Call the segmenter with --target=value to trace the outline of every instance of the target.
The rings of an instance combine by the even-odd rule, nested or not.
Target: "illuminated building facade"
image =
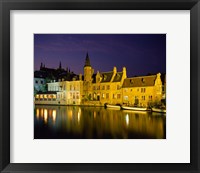
[[[157,104],[161,104],[162,100],[166,100],[166,76],[164,76],[164,81],[161,77],[161,74],[152,75],[135,77],[127,78],[127,72],[124,66],[122,70],[118,72],[116,67],[113,67],[113,70],[108,72],[99,72],[98,70],[96,74],[94,74],[94,70],[90,63],[90,59],[88,53],[87,53],[85,61],[84,70],[84,77],[83,81],[81,73],[78,78],[74,77],[70,82],[64,78],[60,79],[56,82],[57,81],[52,81],[49,83],[47,83],[48,91],[44,93],[41,92],[36,94],[35,99],[35,104],[42,104],[79,105],[104,106],[105,103],[112,104],[123,104],[148,107],[146,106],[152,106]]]
[[[158,104],[160,104],[163,97],[163,93],[162,91],[163,87],[160,73],[159,73],[156,75],[144,76],[128,78],[125,79],[122,87],[123,97],[123,103],[130,105],[141,106],[147,107],[150,106]]]

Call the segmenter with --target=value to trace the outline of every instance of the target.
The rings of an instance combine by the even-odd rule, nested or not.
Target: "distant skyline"
[[[95,72],[99,71],[101,72],[112,71],[114,66],[116,66],[118,71],[122,71],[123,66],[127,68],[127,77],[142,75],[146,75],[149,73],[155,74],[156,72],[166,73],[166,34],[34,34],[34,69],[39,70],[41,62],[48,68],[58,68],[61,61],[62,65],[62,68],[66,69],[68,67],[72,71],[77,74],[83,74],[83,69],[87,51],[90,58],[91,67],[94,68]]]

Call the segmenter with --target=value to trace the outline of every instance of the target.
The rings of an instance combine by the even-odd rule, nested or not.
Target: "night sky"
[[[62,69],[67,67],[76,74],[83,73],[83,69],[85,61],[86,53],[88,52],[92,68],[94,68],[96,74],[97,70],[101,72],[112,71],[113,67],[116,66],[118,71],[122,71],[122,67],[126,66],[128,78],[129,77],[141,75],[145,75],[150,73],[154,74],[159,72],[166,73],[166,34],[34,34],[34,66],[35,70],[39,70],[41,62],[45,64],[45,67],[52,68],[59,68],[59,62],[61,61],[62,65]]]

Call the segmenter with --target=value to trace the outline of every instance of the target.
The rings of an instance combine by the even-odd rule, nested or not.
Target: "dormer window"
[[[102,79],[106,80],[107,79],[107,75],[104,75],[104,78]]]
[[[145,79],[143,77],[142,80],[143,84],[145,81]]]
[[[130,82],[130,84],[133,84],[133,79],[131,79]]]

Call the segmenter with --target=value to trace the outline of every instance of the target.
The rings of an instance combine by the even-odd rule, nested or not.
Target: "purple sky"
[[[158,73],[156,72],[166,73],[166,34],[34,34],[34,66],[35,70],[38,70],[42,61],[46,67],[53,68],[59,68],[59,62],[61,61],[63,68],[69,67],[71,71],[77,74],[82,73],[83,75],[83,68],[87,51],[88,51],[90,59],[91,65],[94,69],[96,74],[97,69],[101,72],[111,71],[115,65],[117,67],[117,71],[122,71],[122,67],[125,66],[127,69],[127,73],[128,77],[139,75],[145,75],[149,73]]]

